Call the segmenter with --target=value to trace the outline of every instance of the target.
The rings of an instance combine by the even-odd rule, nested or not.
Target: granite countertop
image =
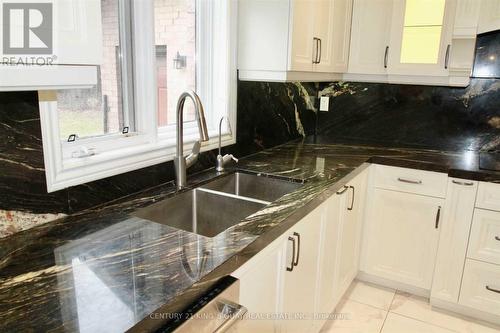
[[[153,331],[164,325],[168,318],[164,314],[179,312],[202,295],[224,276],[230,274],[250,258],[283,233],[347,182],[369,162],[449,173],[453,177],[496,182],[500,182],[500,173],[479,171],[476,152],[444,152],[428,150],[390,148],[295,141],[241,159],[238,169],[259,173],[263,175],[292,178],[304,182],[304,186],[272,203],[235,226],[213,238],[208,238],[135,217],[131,213],[137,209],[174,195],[176,191],[171,182],[99,208],[51,222],[0,240],[0,332],[24,331],[89,332]],[[212,169],[189,178],[189,186],[194,187],[217,176]]]

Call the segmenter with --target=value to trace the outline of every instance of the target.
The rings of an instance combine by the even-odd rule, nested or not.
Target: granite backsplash
[[[478,150],[485,144],[500,140],[500,80],[488,80],[474,79],[468,88],[457,88],[369,83],[298,83],[238,82],[238,97],[237,144],[224,149],[240,157],[296,139],[316,134],[334,142],[451,150]],[[169,162],[73,187],[48,194],[46,187],[38,103],[36,92],[0,93],[0,238],[57,218],[106,203],[174,179],[173,164]],[[195,172],[211,167],[215,164],[215,151],[201,154],[200,160],[189,172]],[[330,112],[317,112],[319,95],[330,96]]]

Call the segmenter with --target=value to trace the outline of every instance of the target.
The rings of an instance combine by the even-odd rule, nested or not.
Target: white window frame
[[[134,20],[132,29],[134,33],[134,62],[135,70],[134,81],[135,93],[134,100],[136,132],[127,134],[115,134],[92,138],[83,138],[71,143],[61,143],[60,136],[56,96],[55,92],[39,91],[39,102],[44,158],[48,192],[54,191],[146,167],[172,160],[175,155],[175,125],[158,129],[157,109],[158,101],[156,85],[154,23],[147,25],[143,22],[154,22],[154,5],[152,0],[134,1]],[[237,0],[197,0],[197,46],[196,64],[197,89],[207,113],[210,140],[202,144],[201,152],[218,148],[218,121],[223,116],[227,117],[229,123],[223,127],[222,145],[226,146],[236,143],[236,127],[237,73],[236,69],[237,7]],[[198,131],[193,123],[184,123],[184,150],[186,154],[190,151],[194,141],[198,140]],[[85,157],[73,158],[68,152],[77,150],[81,147],[94,149],[97,154]]]

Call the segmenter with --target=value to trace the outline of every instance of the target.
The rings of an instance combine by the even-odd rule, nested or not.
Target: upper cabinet
[[[340,75],[334,73],[341,73],[347,71],[349,49],[352,5],[352,0],[279,0],[273,1],[254,0],[239,2],[239,55],[238,64],[240,80],[271,80],[284,81],[293,80],[318,81],[339,79]]]
[[[1,27],[2,31],[0,37],[2,65],[0,67],[0,91],[22,90],[53,89],[84,87],[96,85],[98,68],[102,61],[101,0],[49,0],[32,3],[6,1],[0,0],[0,17],[4,18]]]
[[[348,73],[344,76],[344,80],[383,82],[409,84],[418,84],[464,86],[468,85],[473,61],[473,54],[480,4],[478,0],[445,0],[354,0],[349,66]]]
[[[500,0],[480,0],[482,1],[480,14],[480,18],[477,33],[483,33],[500,29]]]
[[[448,72],[455,6],[454,0],[396,0],[394,3],[391,34],[388,55],[388,73],[399,75],[413,75],[446,76]]]
[[[348,69],[349,73],[362,74],[386,74],[389,46],[389,38],[391,29],[391,25],[393,4],[393,0],[354,0],[354,7],[352,21],[351,40],[350,57]]]
[[[377,82],[457,86],[468,86],[473,64],[476,33],[500,28],[500,0],[276,0],[272,1],[258,0],[239,1],[239,76],[240,80],[283,81],[299,80],[304,81],[323,81],[340,80],[364,82]]]

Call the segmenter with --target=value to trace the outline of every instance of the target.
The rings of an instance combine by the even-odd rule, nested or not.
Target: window
[[[101,64],[97,69],[97,85],[89,89],[61,89],[56,91],[39,93],[48,192],[171,160],[175,156],[176,112],[177,100],[182,91],[189,89],[195,90],[203,101],[211,140],[202,147],[202,151],[217,147],[218,121],[223,116],[230,120],[223,129],[223,145],[235,143],[235,130],[236,94],[236,1],[212,0],[101,0],[101,15],[103,56]],[[194,111],[191,103],[187,101],[184,113],[184,137],[186,153],[198,137]]]
[[[406,5],[404,21],[401,55],[401,63],[436,64],[438,61],[441,39],[446,0],[406,0]]]

